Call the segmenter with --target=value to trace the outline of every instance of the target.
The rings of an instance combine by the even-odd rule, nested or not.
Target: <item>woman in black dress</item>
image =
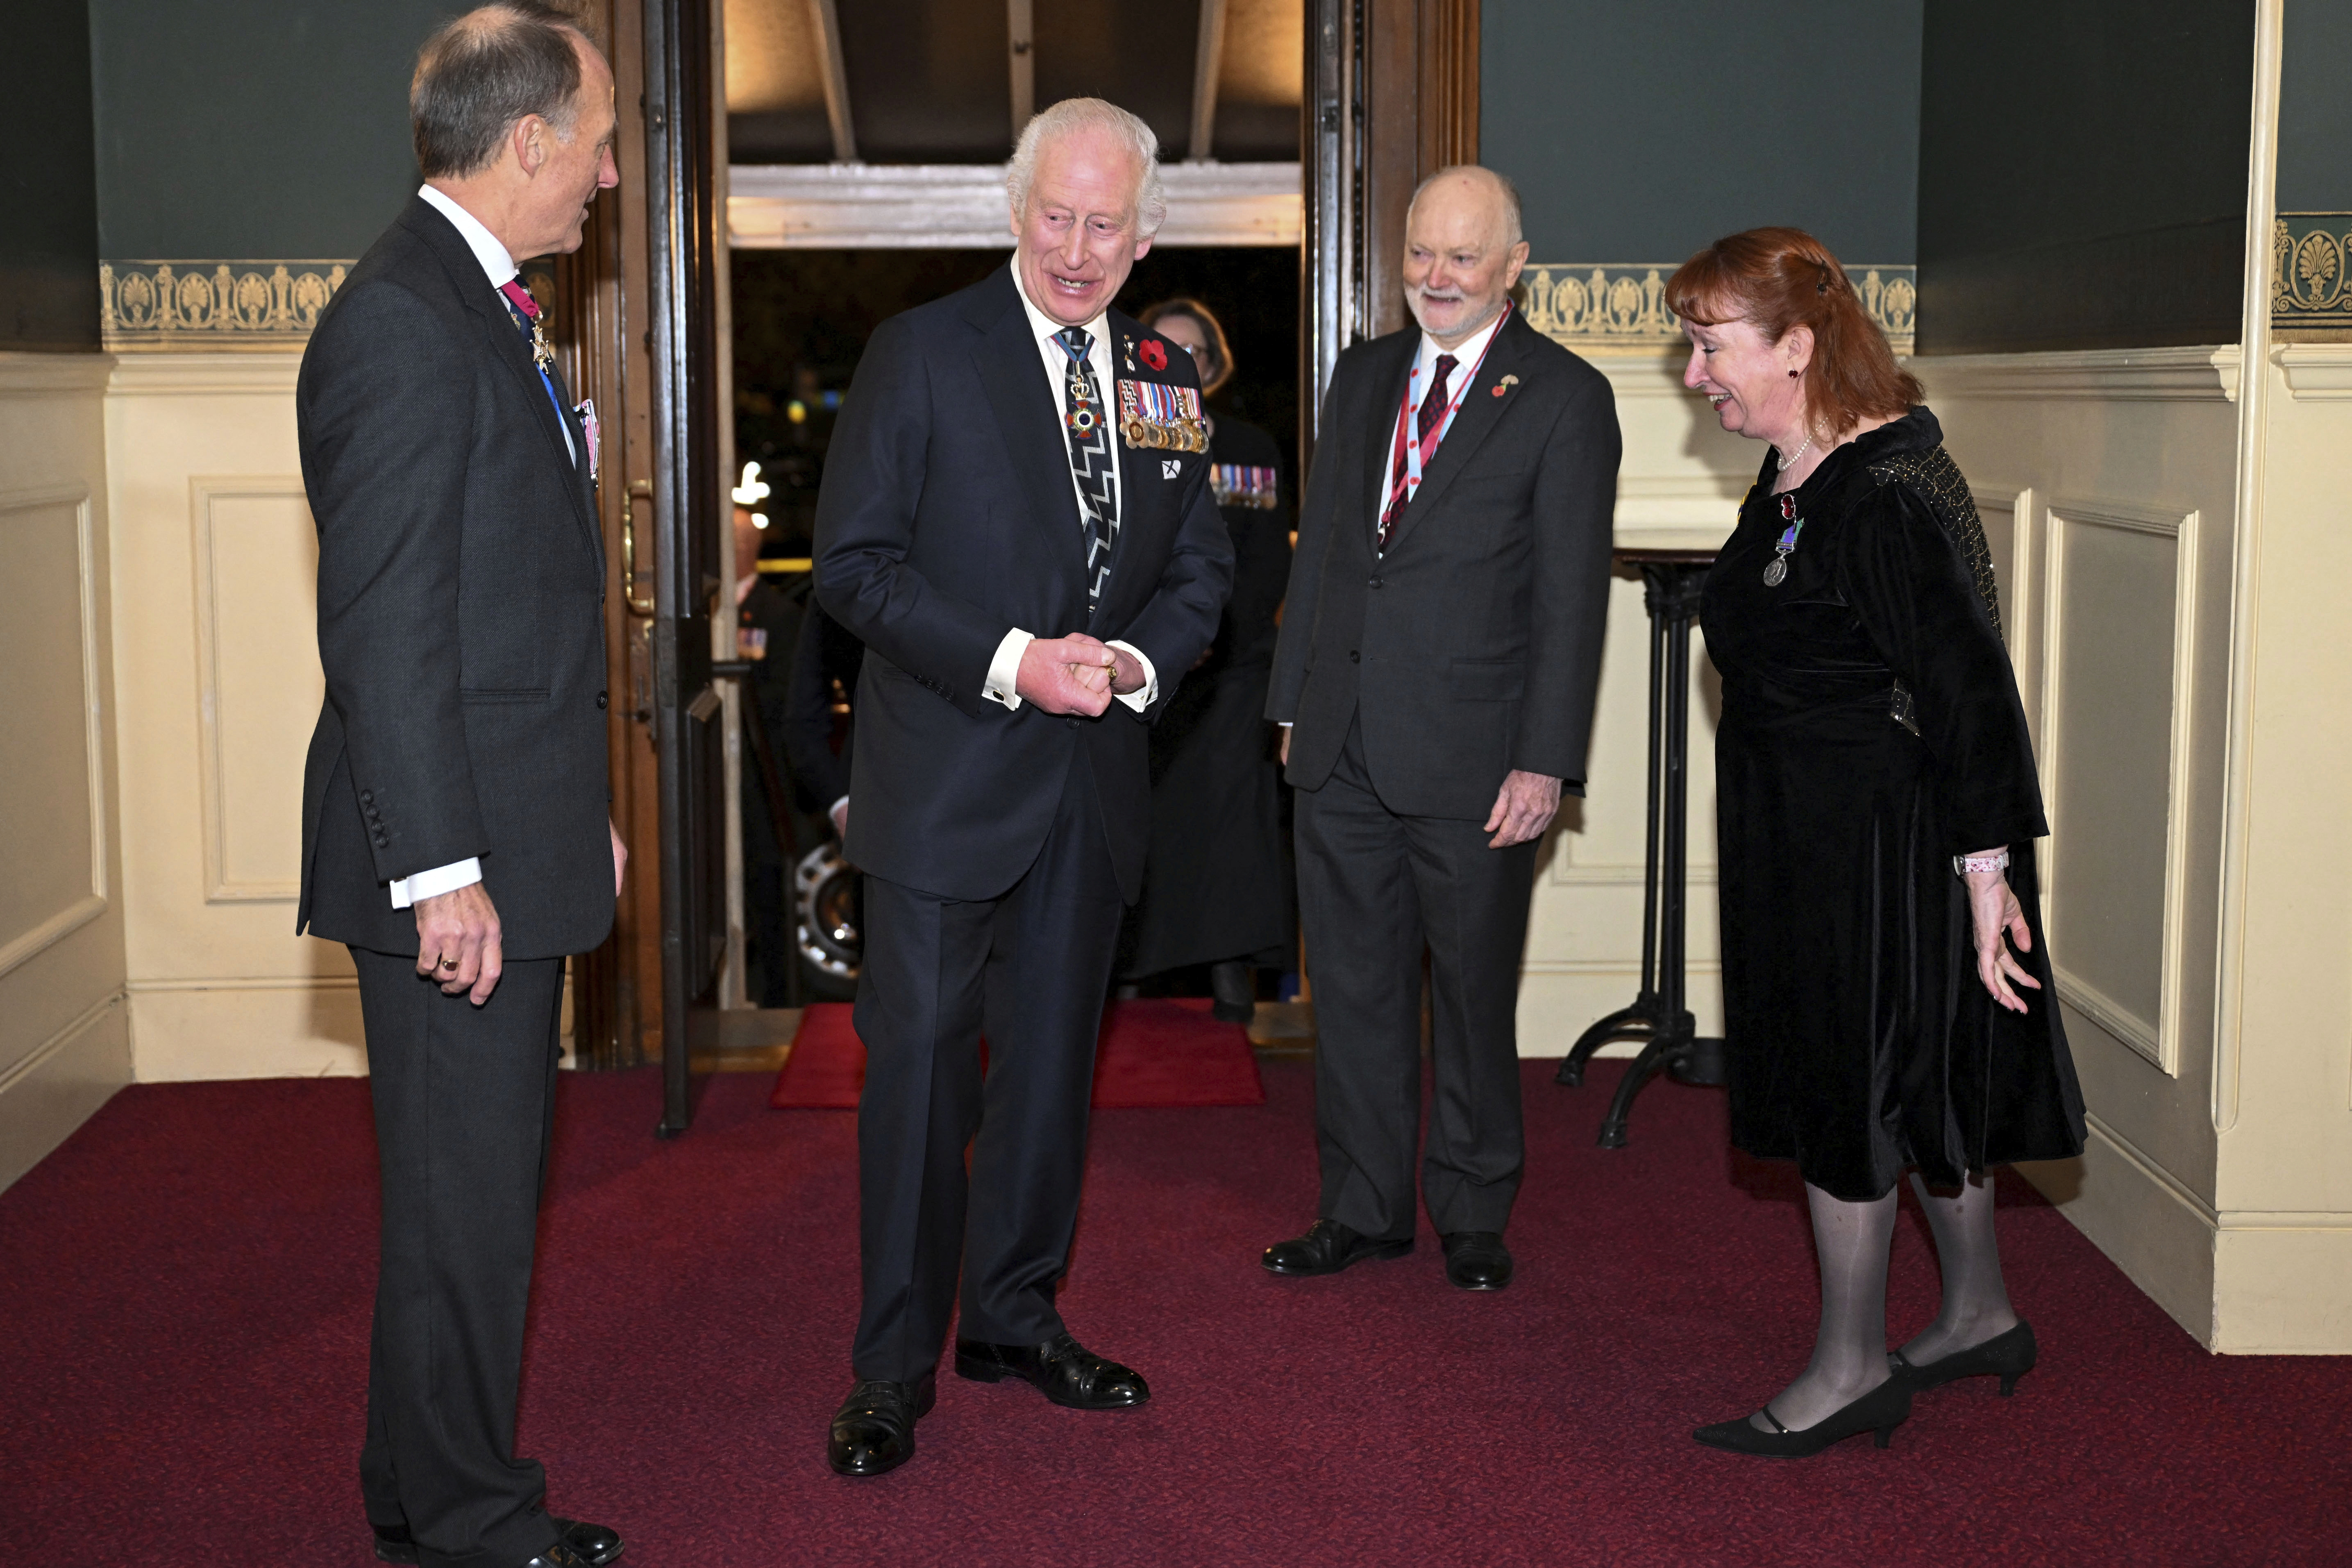
[[[1246,1023],[1254,1013],[1255,963],[1282,961],[1289,942],[1291,898],[1285,868],[1277,774],[1264,712],[1279,610],[1286,590],[1290,561],[1290,514],[1284,501],[1279,447],[1270,433],[1210,407],[1212,482],[1236,552],[1233,586],[1215,641],[1179,686],[1151,734],[1152,816],[1144,889],[1134,920],[1128,976],[1138,977],[1207,963],[1217,1017]],[[1147,308],[1138,319],[1194,356],[1205,399],[1213,399],[1233,375],[1233,359],[1221,326],[1204,305],[1181,297]]]
[[[1998,1375],[2005,1394],[2034,1363],[2034,1341],[2003,1288],[1993,1228],[1993,1166],[2081,1152],[2083,1109],[2041,938],[2033,842],[2047,832],[2027,728],[2001,637],[1991,562],[1966,481],[1942,447],[1940,429],[1830,252],[1801,230],[1767,227],[1719,240],[1677,270],[1666,296],[1693,346],[1685,384],[1707,395],[1723,427],[1772,446],[1705,586],[1701,623],[1724,689],[1717,749],[1722,960],[1734,1142],[1751,1155],[1795,1160],[1805,1181],[1822,1271],[1822,1325],[1810,1365],[1757,1414],[1698,1430],[1700,1442],[1737,1451],[1795,1456],[1868,1430],[1884,1445],[1918,1390],[1967,1375]],[[1898,1179],[1906,1169],[1930,1221],[1943,1278],[1940,1315],[1892,1357],[1885,1351],[1885,1283]]]

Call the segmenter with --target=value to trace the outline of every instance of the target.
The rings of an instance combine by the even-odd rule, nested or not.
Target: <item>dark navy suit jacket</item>
[[[297,383],[297,419],[304,483],[320,537],[317,635],[328,689],[305,767],[300,930],[387,953],[418,951],[414,912],[391,908],[388,881],[478,856],[509,960],[558,957],[595,948],[611,927],[614,900],[609,835],[603,550],[586,465],[566,451],[564,426],[583,455],[586,435],[548,395],[523,338],[457,227],[422,198],[415,198],[354,267],[315,327]]]
[[[872,874],[943,898],[980,900],[1004,893],[1034,862],[1055,816],[1065,781],[1089,773],[1100,795],[1110,855],[1128,900],[1139,896],[1148,835],[1147,714],[1115,701],[1099,719],[1062,718],[1026,703],[1013,711],[982,696],[991,662],[1006,634],[1016,627],[1047,638],[1080,632],[1136,646],[1153,662],[1160,708],[1214,635],[1232,574],[1232,545],[1209,485],[1206,455],[1118,447],[1120,528],[1105,591],[1090,615],[1084,575],[1085,544],[1059,409],[1008,266],[973,287],[886,321],[866,346],[829,448],[817,515],[814,572],[819,603],[868,649],[857,692],[847,857]],[[1189,357],[1116,310],[1108,316],[1117,377],[1194,386]],[[1163,371],[1132,353],[1155,339]],[[1090,768],[1071,766],[1082,746]]]

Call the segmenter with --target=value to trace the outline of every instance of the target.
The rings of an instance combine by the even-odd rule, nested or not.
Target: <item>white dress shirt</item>
[[[1418,378],[1407,384],[1427,395],[1438,356],[1450,353],[1457,362],[1448,380],[1447,401],[1459,401],[1467,391],[1466,382],[1480,363],[1503,318],[1501,314],[1455,347],[1446,349],[1426,331],[1422,332],[1414,366]],[[1409,411],[1402,403],[1388,445],[1383,453],[1378,504],[1384,512],[1391,491],[1399,431],[1410,441],[1414,434],[1407,422],[1418,413],[1417,398]],[[1417,481],[1407,477],[1407,501],[1417,490]]]
[[[1426,331],[1422,332],[1414,364],[1419,378],[1407,385],[1427,389],[1439,354],[1452,354],[1457,363],[1448,381],[1447,394],[1449,401],[1456,399],[1466,390],[1466,379],[1482,359],[1503,318],[1501,314],[1453,350],[1443,347]],[[1413,435],[1405,422],[1410,416],[1402,403],[1387,447],[1382,450],[1377,506],[1384,512],[1390,496],[1399,430],[1402,430],[1406,440]],[[1408,477],[1408,503],[1418,486]],[[1280,728],[1291,729],[1291,721],[1281,721]],[[1418,403],[1413,403],[1412,412],[1417,414]]]
[[[1015,288],[1030,322],[1056,408],[1066,408],[1064,389],[1070,359],[1056,335],[1066,328],[1034,307],[1022,286],[1017,260],[1012,271]],[[1020,660],[1035,634],[1015,627],[1007,633],[992,660],[982,695],[1013,710],[1024,703],[1016,689]],[[1087,358],[1098,392],[1108,405],[1115,402],[1113,360],[1106,311],[1084,325],[1091,340]],[[1136,692],[1113,694],[1117,700],[1141,713],[1158,696],[1156,671],[1150,658],[1129,643],[1110,639],[1106,646],[1129,654],[1141,668],[1145,682]],[[1108,434],[1114,458],[1108,479],[1115,510],[1120,498],[1121,469],[1117,458],[1119,440],[1114,417]],[[1069,471],[1081,521],[1087,517],[1086,496],[1068,463],[1066,436],[1062,452],[1065,469]],[[1083,542],[1072,541],[1074,550]]]
[[[428,184],[420,187],[418,195],[447,217],[470,247],[494,291],[519,276],[519,270],[506,247],[478,219],[449,195]],[[483,879],[478,857],[467,858],[393,880],[387,885],[393,909],[396,910],[480,882]],[[578,456],[567,424],[563,425],[566,445],[576,464]]]

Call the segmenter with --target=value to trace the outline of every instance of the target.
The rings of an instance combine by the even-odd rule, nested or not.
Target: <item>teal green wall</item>
[[[98,227],[94,193],[89,18],[83,0],[0,0],[0,35],[9,46],[13,134],[0,140],[0,349],[94,350],[99,343]]]
[[[1719,236],[1766,224],[1792,224],[1812,231],[1849,263],[1905,265],[1914,260],[1922,0],[1785,0],[1765,6],[1718,0],[1483,0],[1480,157],[1519,186],[1534,260],[1617,263],[1676,262]]]
[[[88,0],[97,132],[95,177],[100,254],[108,258],[355,258],[388,223],[417,183],[406,113],[406,92],[417,49],[436,25],[465,7],[459,0]]]
[[[2288,212],[2352,212],[2352,5],[2340,0],[2298,0],[2285,9],[2276,194],[2278,209]]]
[[[2239,336],[2254,30],[2254,0],[1928,0],[1925,32],[1920,172],[1918,349],[1924,353],[2118,348],[2234,342]],[[2289,16],[2316,8],[2296,3]]]

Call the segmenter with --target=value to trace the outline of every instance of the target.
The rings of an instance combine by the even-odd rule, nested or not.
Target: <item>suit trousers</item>
[[[557,1539],[544,1509],[543,1468],[514,1454],[520,1373],[539,1210],[551,1129],[564,960],[509,961],[492,997],[479,1008],[415,973],[415,958],[355,948],[382,1174],[381,1260],[371,1344],[367,1431],[360,1463],[363,1498],[371,1522],[409,1529],[428,1568],[516,1568]]]
[[[1383,805],[1367,767],[1360,726],[1352,721],[1333,773],[1321,788],[1296,795],[1295,827],[1301,916],[1317,1016],[1317,1123],[1321,1176],[1320,1215],[1371,1237],[1409,1237],[1415,1230],[1413,1166],[1421,1129],[1422,958],[1430,962],[1433,1096],[1420,1177],[1431,1221],[1441,1234],[1505,1229],[1525,1162],[1514,1015],[1538,841],[1495,850],[1481,821],[1397,815]]]
[[[1062,784],[1059,808],[1036,858],[1013,886],[993,900],[951,900],[869,875],[865,879],[863,963],[854,1016],[868,1061],[859,1113],[863,1307],[852,1349],[856,1378],[910,1382],[935,1366],[944,1343],[961,1264],[961,1336],[1002,1344],[1039,1345],[1063,1329],[1053,1294],[1066,1268],[1077,1213],[1098,1032],[1123,906],[1091,767],[1080,747]]]

